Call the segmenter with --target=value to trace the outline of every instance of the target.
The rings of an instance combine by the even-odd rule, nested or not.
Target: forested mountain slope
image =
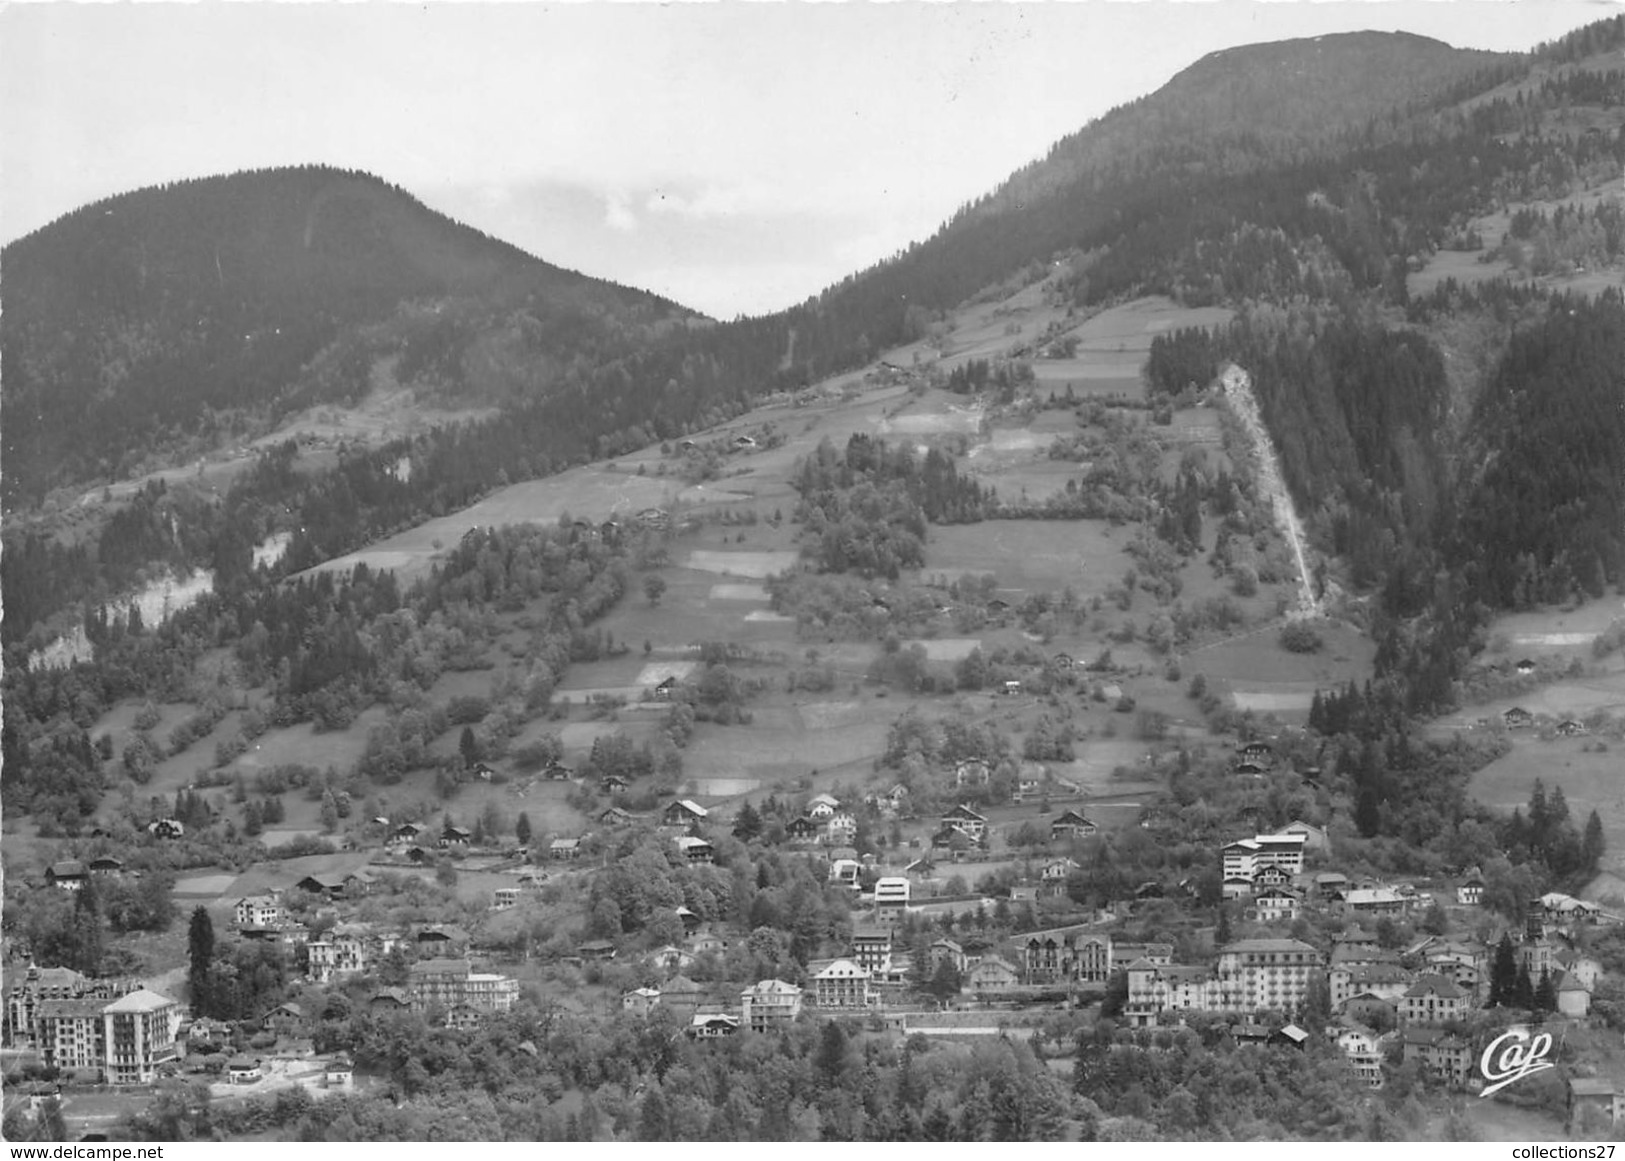
[[[475,342],[502,335],[499,359],[524,368],[526,384],[544,386],[574,358],[601,359],[653,334],[656,324],[682,313],[665,300],[557,268],[429,210],[406,193],[368,175],[310,167],[235,174],[134,191],[81,208],[5,248],[0,343],[4,359],[6,506],[37,498],[54,485],[119,476],[133,461],[176,437],[232,426],[232,412],[272,417],[313,402],[350,402],[366,392],[374,358],[398,352],[406,380],[459,375],[461,355]],[[359,337],[355,328],[392,319],[396,325],[386,335]]]

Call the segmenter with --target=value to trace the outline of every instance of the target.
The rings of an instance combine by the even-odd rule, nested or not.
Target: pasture
[[[1120,546],[1130,539],[1130,529],[1115,529],[1101,521],[998,520],[974,525],[933,526],[927,548],[928,565],[919,574],[926,576],[942,574],[951,569],[997,576],[1002,596],[1010,593],[1059,592],[1068,585],[1086,597],[1118,583],[1134,561]]]
[[[1544,740],[1527,731],[1511,733],[1512,747],[1508,753],[1473,774],[1468,785],[1469,795],[1488,806],[1509,812],[1515,808],[1526,809],[1535,780],[1542,780],[1548,793],[1561,786],[1576,826],[1583,827],[1588,813],[1595,808],[1603,825],[1608,848],[1601,862],[1602,870],[1625,871],[1625,754],[1618,744],[1585,737]]]
[[[1315,691],[1344,687],[1350,680],[1361,681],[1370,673],[1376,646],[1350,626],[1321,622],[1316,626],[1326,644],[1320,651],[1310,654],[1291,653],[1278,642],[1279,624],[1268,624],[1249,633],[1191,651],[1182,661],[1186,674],[1202,673],[1214,691],[1230,696],[1237,709],[1279,714],[1308,712]]]

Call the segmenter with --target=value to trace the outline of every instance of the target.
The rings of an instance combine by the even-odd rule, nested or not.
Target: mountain
[[[405,192],[366,174],[312,167],[234,174],[130,192],[82,208],[4,248],[0,327],[5,411],[5,496],[9,507],[58,485],[119,476],[153,450],[320,402],[352,402],[369,389],[378,359],[394,356],[396,377],[418,386],[462,378],[460,362],[473,347],[484,347],[484,379],[471,384],[489,403],[546,387],[567,363],[626,349],[689,314],[666,300],[555,267],[430,210]]]

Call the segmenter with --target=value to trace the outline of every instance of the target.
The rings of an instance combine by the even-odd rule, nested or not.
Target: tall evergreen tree
[[[193,1016],[206,1015],[211,1011],[212,1003],[211,988],[215,940],[212,921],[206,909],[201,904],[195,908],[190,921],[188,937],[188,980]]]
[[[532,837],[532,827],[527,813],[521,811],[515,825],[515,836],[520,846],[528,846]]]
[[[1589,872],[1596,870],[1606,847],[1602,824],[1597,812],[1594,808],[1588,816],[1582,841],[1582,857],[1585,869]]]
[[[1518,970],[1513,942],[1510,933],[1504,933],[1499,943],[1491,967],[1489,992],[1486,1004],[1491,1007],[1504,1007],[1514,1003]]]

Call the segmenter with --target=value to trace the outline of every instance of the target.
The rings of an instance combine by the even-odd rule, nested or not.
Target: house
[[[618,806],[612,806],[607,808],[597,816],[600,824],[608,826],[617,826],[624,825],[633,821],[634,816],[629,812]]]
[[[323,1081],[325,1089],[342,1089],[347,1090],[353,1088],[353,1065],[349,1057],[341,1053],[325,1065]]]
[[[839,800],[828,794],[821,793],[809,800],[805,814],[812,819],[829,819],[840,805]]]
[[[672,1013],[675,1018],[681,1021],[692,1017],[700,1008],[705,996],[699,984],[685,976],[677,975],[660,986],[662,1008]]]
[[[228,1084],[254,1084],[263,1077],[260,1059],[243,1056],[233,1057],[228,1063],[226,1068]]]
[[[1367,914],[1397,914],[1406,909],[1405,899],[1396,890],[1386,887],[1352,888],[1346,895],[1345,906],[1349,911]]]
[[[1529,676],[1536,672],[1537,666],[1535,661],[1528,658],[1524,658],[1519,660],[1516,664],[1516,672],[1521,676]]]
[[[1296,920],[1300,912],[1300,903],[1295,893],[1283,887],[1272,887],[1254,891],[1253,908],[1258,922],[1265,923]]]
[[[1313,883],[1317,895],[1326,900],[1343,900],[1349,887],[1349,881],[1346,875],[1340,872],[1324,872],[1314,876]]]
[[[578,952],[584,961],[594,961],[611,960],[615,958],[616,950],[614,943],[607,940],[586,941],[578,946]]]
[[[991,778],[992,768],[987,762],[981,759],[965,759],[956,763],[954,773],[954,785],[958,787],[987,785]]]
[[[1512,707],[1505,711],[1502,717],[1506,728],[1511,729],[1527,728],[1534,722],[1534,714],[1522,707]]]
[[[966,971],[969,961],[962,945],[946,936],[937,940],[930,945],[927,952],[927,973],[933,979],[944,963],[951,964],[954,969],[962,974]]]
[[[510,910],[518,905],[522,889],[518,887],[502,887],[494,890],[493,895],[492,909],[497,911]]]
[[[1477,867],[1469,869],[1462,881],[1456,888],[1456,893],[1458,904],[1466,906],[1477,906],[1481,904],[1482,896],[1485,886],[1484,879]]]
[[[415,941],[419,950],[431,955],[444,956],[466,948],[470,941],[469,933],[458,926],[442,924],[426,925],[417,931]]]
[[[852,938],[852,958],[862,967],[877,975],[886,970],[892,949],[892,930],[889,926],[871,925],[862,925],[854,928]]]
[[[1284,834],[1301,834],[1305,836],[1304,849],[1308,851],[1330,851],[1330,841],[1324,828],[1300,819],[1295,819],[1280,830]]]
[[[1559,736],[1566,737],[1573,737],[1586,735],[1589,731],[1583,723],[1573,719],[1565,719],[1556,725],[1556,731]]]
[[[966,974],[961,986],[961,994],[980,995],[998,995],[1012,993],[1019,988],[1019,976],[1015,968],[1005,961],[996,957],[988,957],[975,964]]]
[[[304,1011],[297,1003],[284,1003],[268,1011],[261,1021],[263,1029],[281,1036],[291,1037],[299,1035],[306,1023]]]
[[[714,859],[714,848],[708,841],[692,836],[679,836],[674,840],[679,851],[690,864],[711,864]]]
[[[543,777],[547,780],[561,782],[570,780],[576,775],[573,768],[551,760],[543,771]]]
[[[725,940],[713,932],[700,932],[685,940],[684,948],[694,956],[709,954],[721,955],[725,953],[727,945]]]
[[[1382,1067],[1386,1044],[1392,1040],[1392,1034],[1380,1035],[1368,1027],[1358,1024],[1347,1024],[1338,1028],[1336,1038],[1337,1047],[1342,1051],[1357,1075],[1372,1089],[1380,1089],[1383,1085],[1383,1074]]]
[[[90,875],[94,877],[118,876],[123,873],[124,865],[123,861],[115,857],[109,856],[101,856],[89,861],[88,868]]]
[[[1397,1006],[1411,985],[1413,977],[1397,963],[1367,964],[1333,963],[1327,974],[1330,1003],[1335,1010],[1357,996],[1372,996]]]
[[[695,959],[693,955],[673,945],[668,944],[649,953],[648,960],[653,965],[667,971],[680,970],[691,965]]]
[[[679,905],[674,912],[684,929],[685,934],[692,935],[702,924],[701,916],[685,905]]]
[[[286,910],[278,899],[268,894],[240,898],[234,905],[234,917],[238,927],[276,927],[287,920]]]
[[[408,996],[412,1011],[420,1014],[438,1009],[446,1015],[448,1024],[454,1027],[477,1025],[484,1014],[509,1011],[518,997],[518,980],[498,974],[475,972],[467,959],[431,958],[414,963],[409,969]]]
[[[623,1011],[638,1017],[647,1017],[660,1001],[661,995],[658,990],[647,987],[641,987],[624,994],[622,998]]]
[[[1076,664],[1074,657],[1064,652],[1055,654],[1051,659],[1051,662],[1057,670],[1068,671],[1073,670]]]
[[[786,834],[791,840],[801,842],[812,842],[824,831],[822,825],[817,821],[807,816],[802,816],[790,821],[785,827]]]
[[[1400,1002],[1398,1014],[1405,1025],[1437,1025],[1464,1018],[1470,1009],[1470,995],[1453,982],[1441,975],[1428,974],[1420,977],[1413,986],[1406,991]]]
[[[1284,889],[1291,885],[1294,877],[1279,865],[1271,864],[1259,869],[1254,875],[1252,881],[1254,893],[1266,889]]]
[[[859,1009],[868,1007],[872,1001],[872,973],[849,959],[837,959],[812,977],[814,1001],[822,1009]]]
[[[765,1032],[793,1023],[801,1012],[803,991],[800,987],[775,979],[761,981],[741,993],[741,1020],[744,1026],[755,1032]]]
[[[1473,1054],[1471,1046],[1466,1040],[1441,1028],[1429,1027],[1407,1027],[1400,1032],[1404,1063],[1418,1060],[1423,1072],[1454,1087],[1464,1087],[1473,1073]]]
[[[581,854],[581,840],[577,838],[561,839],[552,840],[549,846],[549,857],[556,860],[576,860]]]
[[[460,827],[448,825],[443,828],[438,844],[442,848],[454,846],[464,846],[468,845],[472,837],[471,831]]]
[[[736,449],[752,449],[757,447],[757,442],[752,436],[742,434],[735,437],[732,441],[732,447]]]
[[[877,915],[883,919],[894,921],[908,910],[911,896],[911,885],[908,877],[896,876],[886,876],[878,879],[875,884],[873,896]]]
[[[169,840],[178,839],[184,836],[185,828],[181,821],[171,818],[167,818],[154,821],[148,824],[148,831],[153,837],[163,840]]]
[[[1574,972],[1564,972],[1561,980],[1556,986],[1557,1010],[1564,1015],[1579,1018],[1588,1017],[1592,998],[1592,989]]]
[[[1262,764],[1249,761],[1243,761],[1235,764],[1232,768],[1233,773],[1247,777],[1262,778],[1267,772],[1267,768]]]
[[[704,1014],[696,1012],[692,1017],[688,1032],[690,1036],[696,1039],[714,1039],[732,1035],[737,1032],[741,1024],[740,1018],[723,1013],[708,1013]]]
[[[858,826],[856,818],[850,813],[845,811],[836,811],[825,821],[823,839],[827,844],[837,846],[849,845],[855,841]]]
[[[690,800],[678,800],[668,805],[661,816],[664,826],[689,827],[703,823],[707,819],[709,811]]]
[[[661,700],[668,700],[677,688],[679,683],[676,677],[668,676],[653,687],[654,696]]]
[[[614,795],[622,794],[629,788],[630,784],[626,779],[616,775],[608,775],[601,780],[600,785],[605,792]]]
[[[1050,828],[1051,841],[1095,837],[1098,833],[1098,826],[1077,811],[1069,809],[1056,817],[1051,823]]]
[[[485,782],[492,782],[497,776],[498,772],[485,762],[477,762],[468,770],[471,775]]]
[[[987,819],[962,802],[941,817],[941,824],[943,828],[957,831],[976,842],[980,842],[985,836],[987,827]]]
[[[368,1002],[368,1009],[378,1011],[400,1011],[409,1008],[409,999],[405,989],[397,987],[388,987],[380,989],[371,996]]]
[[[408,822],[395,827],[391,833],[390,844],[407,845],[416,843],[423,833],[423,828],[414,823]]]
[[[89,877],[88,869],[84,863],[78,860],[63,860],[48,865],[46,872],[46,880],[49,884],[67,890],[78,891]]]
[[[1568,1080],[1567,1105],[1568,1126],[1572,1129],[1578,1119],[1583,1129],[1587,1121],[1616,1126],[1625,1116],[1625,1096],[1613,1079],[1601,1077],[1572,1077]]]
[[[854,889],[858,889],[860,873],[863,866],[857,860],[849,859],[836,859],[831,864],[828,874],[828,881]]]
[[[1002,693],[1008,696],[1019,695],[1022,690],[1022,683],[1018,680],[1010,679],[1004,681],[1002,685]]]
[[[331,873],[315,873],[304,877],[294,885],[297,890],[312,894],[334,898],[342,896],[345,891],[344,876]]]
[[[1039,876],[1045,883],[1064,883],[1073,872],[1081,870],[1081,865],[1071,858],[1063,858],[1047,863]]]
[[[1267,766],[1273,763],[1274,757],[1274,751],[1272,746],[1266,742],[1255,740],[1241,745],[1237,750],[1237,757],[1242,761],[1256,763]]]

